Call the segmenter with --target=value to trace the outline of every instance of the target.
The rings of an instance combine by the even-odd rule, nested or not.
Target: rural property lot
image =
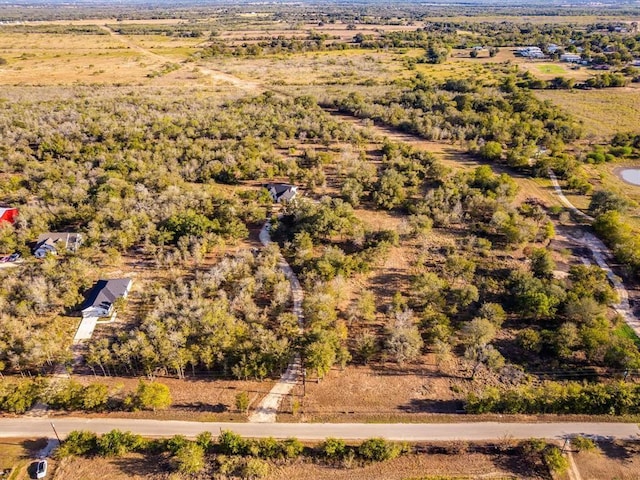
[[[72,378],[81,384],[104,383],[111,398],[96,406],[47,395],[62,408],[41,419],[0,419],[0,434],[50,435],[50,420],[66,435],[71,429],[130,430],[154,437],[233,429],[248,437],[297,436],[310,443],[331,436],[357,440],[380,435],[396,440],[449,442],[386,463],[325,465],[310,458],[270,463],[269,479],[416,479],[445,474],[454,478],[550,479],[550,467],[504,452],[513,440],[539,436],[559,441],[577,433],[600,437],[602,453],[577,452],[574,457],[584,479],[638,478],[636,423],[595,423],[636,420],[638,391],[634,373],[640,365],[635,336],[609,307],[617,302],[600,271],[576,268],[593,261],[590,251],[573,237],[591,227],[571,219],[546,176],[552,167],[566,189],[584,179],[592,189],[566,191],[571,201],[585,212],[601,187],[624,195],[626,186],[609,178],[621,165],[638,161],[640,146],[603,165],[582,165],[593,147],[608,153],[612,134],[638,130],[640,90],[632,86],[602,90],[534,90],[559,76],[583,82],[597,72],[551,60],[533,61],[514,56],[513,44],[573,38],[569,27],[516,25],[520,22],[547,23],[544,17],[513,18],[490,25],[471,25],[468,17],[421,17],[419,21],[359,17],[339,20],[299,15],[294,7],[280,17],[248,12],[181,21],[84,20],[73,23],[0,25],[0,153],[0,198],[20,205],[27,220],[0,232],[2,246],[29,254],[29,243],[41,230],[78,228],[90,239],[79,256],[63,255],[40,262],[28,257],[19,274],[1,271],[0,322],[6,306],[22,336],[0,329],[0,371],[13,380],[0,384],[0,403],[9,405],[11,385],[66,360],[52,340],[46,352],[28,337],[49,328],[62,337],[61,317],[48,311],[71,312],[86,290],[74,276],[64,296],[51,294],[68,279],[50,281],[59,265],[86,281],[107,276],[135,278],[134,290],[113,324],[99,326]],[[174,458],[156,453],[109,459],[68,458],[51,464],[53,479],[178,479]],[[306,375],[281,404],[277,424],[250,425],[244,422],[294,355],[303,356]],[[139,377],[167,384],[174,404],[161,412],[126,394],[137,389]],[[290,284],[278,268],[282,254],[300,280],[305,295],[303,335],[298,332],[298,305],[292,308]],[[277,206],[262,185],[271,182],[297,187],[297,202]],[[36,445],[6,441],[7,464],[23,465]],[[484,49],[472,59],[472,38],[495,33],[502,35],[499,51]],[[273,247],[263,249],[256,234],[271,214]],[[574,27],[585,35],[617,34],[614,26]],[[637,272],[622,263],[615,271],[637,283]],[[575,18],[578,23],[606,21],[587,15]],[[438,425],[465,418],[469,424]],[[214,475],[208,464],[202,477]],[[624,211],[634,217],[636,204]]]

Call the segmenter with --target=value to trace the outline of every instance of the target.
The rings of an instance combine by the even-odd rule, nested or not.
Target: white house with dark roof
[[[120,298],[127,298],[132,285],[132,279],[119,279],[99,280],[94,287],[83,305],[82,312],[83,318],[94,317],[110,317],[115,313],[113,303]]]
[[[78,233],[71,233],[67,232],[63,233],[53,233],[49,232],[41,235],[37,238],[36,246],[33,253],[36,258],[43,258],[48,254],[56,255],[61,251],[76,252],[82,242],[82,235]]]
[[[269,192],[274,202],[279,203],[288,202],[293,200],[297,195],[297,191],[298,187],[290,184],[282,183],[270,183],[265,185],[265,187]]]

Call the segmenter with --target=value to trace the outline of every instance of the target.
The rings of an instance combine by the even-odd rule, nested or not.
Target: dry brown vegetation
[[[550,90],[538,91],[536,95],[545,100],[550,100],[583,122],[584,131],[596,141],[607,140],[617,132],[626,132],[636,130],[640,116],[640,89],[633,87],[603,90],[582,90],[566,91]]]
[[[440,475],[461,480],[477,478],[487,478],[499,480],[540,480],[548,478],[543,474],[537,473],[535,468],[526,468],[526,461],[520,457],[499,454],[469,452],[462,455],[432,454],[415,454],[403,456],[390,461],[362,466],[352,465],[334,467],[315,463],[309,460],[300,460],[284,466],[272,465],[270,469],[271,473],[264,478],[268,480],[338,479],[361,480],[404,480],[410,478],[426,478]],[[168,474],[162,470],[168,461],[163,457],[155,458],[151,457],[145,458],[138,454],[130,454],[121,458],[113,459],[94,458],[90,459],[66,459],[61,462],[52,478],[59,480],[78,480],[89,478],[98,480],[143,479],[183,479],[195,477],[176,473]],[[444,448],[465,452],[469,446],[463,442],[458,445],[443,445]]]
[[[584,451],[572,454],[583,480],[632,480],[640,478],[640,459],[638,455],[640,448],[637,442],[627,442],[617,441],[613,442],[605,441],[597,442],[598,448],[592,451]]]
[[[235,405],[235,399],[237,394],[244,392],[248,394],[251,408],[257,405],[264,395],[269,392],[274,382],[269,380],[261,381],[251,381],[227,380],[213,377],[189,378],[182,380],[171,378],[157,378],[156,380],[168,386],[170,390],[173,402],[170,408],[161,412],[155,412],[142,411],[136,412],[118,412],[110,414],[100,414],[100,416],[113,415],[119,417],[209,421],[246,421],[246,414],[237,412]],[[74,375],[74,379],[83,384],[88,384],[96,381],[108,385],[111,392],[124,394],[135,390],[140,379],[121,377],[99,377]]]
[[[423,50],[409,49],[327,51],[269,55],[256,58],[224,56],[193,61],[190,57],[203,42],[203,38],[180,38],[158,35],[120,35],[112,29],[114,22],[103,20],[77,22],[101,27],[108,35],[12,33],[7,28],[0,31],[0,55],[9,62],[0,68],[0,85],[47,85],[42,90],[11,87],[9,97],[35,95],[52,98],[69,94],[54,88],[58,85],[92,84],[131,87],[152,94],[166,94],[178,85],[188,85],[204,96],[240,95],[241,91],[256,93],[269,88],[286,95],[310,93],[324,101],[338,93],[357,91],[367,95],[379,95],[394,88],[393,82],[414,77],[417,72],[437,81],[450,77],[489,77],[492,63],[508,63],[544,79],[562,74],[582,81],[592,74],[583,69],[574,72],[561,63],[531,62],[515,56],[510,48],[501,48],[496,57],[469,58],[469,50],[454,50],[449,60],[439,65],[419,64],[410,69],[404,61],[423,55]],[[364,415],[403,415],[436,411],[455,412],[472,386],[458,351],[450,366],[438,365],[434,354],[423,355],[417,365],[398,367],[383,357],[369,366],[349,366],[343,371],[334,369],[322,383],[309,383],[301,411],[308,418],[326,418],[348,412]],[[427,240],[404,237],[368,274],[354,276],[345,286],[341,314],[364,288],[376,293],[376,320],[366,325],[353,325],[352,332],[370,329],[381,335],[388,322],[387,311],[395,293],[409,294],[416,260],[423,251],[445,245],[455,250],[460,233],[443,228],[429,234]],[[584,120],[587,131],[593,135],[634,128],[639,114],[637,88],[611,91],[546,91],[538,93]],[[175,406],[162,415],[167,418],[237,419],[241,416],[230,414],[236,393],[246,390],[255,404],[269,388],[272,382],[242,382],[162,379],[171,387]],[[324,25],[311,24],[289,25],[265,22],[247,15],[240,24],[219,26],[217,38],[236,44],[269,37],[302,38],[312,31],[335,35],[348,42],[357,33],[379,35],[381,31],[412,30],[418,26],[360,25],[354,30],[341,23]],[[464,146],[443,141],[430,141],[344,116],[335,116],[376,137],[363,146],[367,160],[379,166],[382,136],[432,153],[440,162],[455,170],[471,169],[484,164],[475,156],[465,153]],[[128,309],[114,325],[100,326],[96,336],[109,336],[136,323],[140,296],[148,284],[161,278],[166,282],[189,274],[189,268],[163,271],[147,268],[139,256],[133,254],[104,260],[104,273],[115,276],[133,276],[136,280]],[[516,201],[536,197],[547,207],[559,205],[548,181],[522,176],[509,169],[494,165],[494,172],[512,175],[520,188]],[[368,230],[408,233],[405,215],[380,211],[365,205],[355,211]],[[497,249],[486,255],[508,269],[527,260],[522,248]],[[200,268],[213,265],[225,253],[258,246],[255,228],[248,242],[222,246],[206,258]],[[338,195],[340,180],[327,165],[327,185],[308,192],[309,196]],[[338,155],[342,145],[321,146],[303,142],[289,146],[297,157],[303,148]],[[119,384],[130,390],[138,380],[103,378],[113,389]],[[221,188],[231,192],[258,186],[259,181]],[[125,22],[129,24],[172,25],[176,20]],[[497,337],[503,343],[513,342],[514,332],[507,329]],[[557,252],[566,247],[552,244],[557,260],[563,260]],[[494,376],[475,383],[496,382]],[[543,18],[527,17],[528,21],[541,22]],[[575,200],[583,208],[585,197]]]

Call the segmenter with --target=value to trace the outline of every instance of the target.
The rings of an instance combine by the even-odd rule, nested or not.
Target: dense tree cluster
[[[0,171],[4,174],[0,180],[0,199],[21,208],[21,218],[15,228],[2,225],[0,243],[5,249],[24,247],[23,241],[33,241],[41,232],[67,228],[86,232],[89,245],[98,244],[125,250],[136,244],[160,246],[186,236],[185,242],[198,241],[206,246],[225,238],[237,238],[247,235],[243,223],[263,219],[264,213],[252,198],[229,197],[199,186],[213,182],[234,183],[244,180],[282,176],[301,181],[307,174],[293,159],[280,154],[278,147],[290,140],[316,142],[355,139],[349,128],[332,120],[308,99],[282,100],[269,95],[222,104],[211,97],[203,97],[195,92],[179,91],[173,96],[141,92],[95,92],[79,89],[70,99],[46,101],[21,100],[0,105]]]
[[[97,382],[82,385],[74,380],[62,381],[49,381],[43,378],[13,380],[0,383],[0,411],[5,412],[19,414],[25,413],[38,401],[46,403],[50,409],[70,411],[101,412],[107,410],[113,411],[132,410],[160,410],[168,408],[172,402],[171,395],[168,387],[162,383],[140,381],[136,390],[132,392],[122,391],[122,388],[110,389],[107,385]]]
[[[289,362],[299,334],[295,317],[285,311],[290,302],[290,283],[276,266],[279,258],[278,248],[274,245],[255,255],[249,251],[225,258],[210,270],[191,281],[179,280],[166,287],[159,287],[147,293],[148,310],[138,327],[116,337],[92,343],[85,358],[88,365],[104,374],[153,374],[158,372],[183,377],[187,369],[212,371],[242,379],[253,378],[261,379],[276,373]]]
[[[17,276],[11,269],[0,269],[0,372],[9,371],[18,373],[37,372],[67,359],[70,329],[74,326],[68,324],[69,320],[60,318],[55,315],[72,309],[82,302],[84,292],[89,288],[95,275],[90,262],[82,258],[74,256],[47,257],[43,262],[26,264]]]
[[[445,140],[461,142],[468,145],[471,150],[479,150],[487,157],[495,160],[502,159],[515,166],[528,166],[531,159],[540,146],[557,149],[567,142],[573,141],[581,135],[580,127],[567,116],[549,102],[542,102],[536,99],[531,92],[516,85],[516,77],[502,75],[498,85],[478,79],[450,79],[437,84],[417,74],[408,88],[376,98],[367,98],[356,92],[335,100],[335,104],[340,110],[365,118],[370,118],[432,140]],[[504,153],[494,147],[498,145],[507,147]]]
[[[498,413],[521,414],[541,413],[560,414],[589,414],[612,415],[635,414],[640,413],[640,388],[637,384],[623,382],[601,383],[584,383],[570,382],[566,383],[546,382],[540,386],[527,386],[511,389],[488,388],[480,395],[471,394],[468,398],[466,404],[466,410],[470,413]]]

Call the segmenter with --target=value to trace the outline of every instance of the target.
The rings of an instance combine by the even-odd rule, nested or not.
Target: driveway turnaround
[[[303,440],[322,440],[328,437],[341,438],[347,440],[360,440],[375,437],[381,437],[398,441],[441,441],[464,440],[473,441],[534,438],[561,439],[577,435],[581,435],[593,438],[620,439],[639,439],[640,430],[637,424],[621,423],[507,423],[491,422],[435,424],[350,424],[292,423],[214,423],[153,420],[96,418],[86,419],[69,417],[35,418],[0,419],[0,438],[12,438],[54,437],[52,423],[60,437],[64,437],[73,430],[85,430],[101,434],[116,429],[151,437],[168,437],[178,434],[192,437],[206,430],[217,436],[222,430],[230,430],[246,437],[262,438],[267,437],[283,438],[294,437]]]

